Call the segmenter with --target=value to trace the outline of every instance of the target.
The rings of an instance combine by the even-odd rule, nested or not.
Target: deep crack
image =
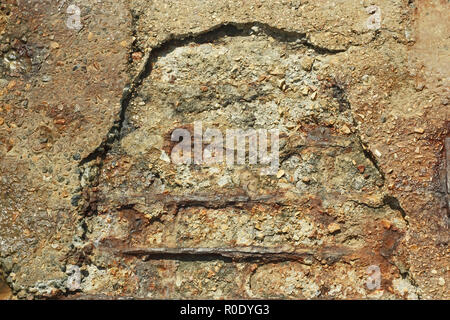
[[[172,35],[170,39],[166,40],[146,54],[137,75],[132,79],[131,83],[124,87],[120,103],[120,111],[117,119],[109,130],[103,142],[92,152],[78,163],[80,168],[95,161],[98,168],[96,181],[100,174],[103,162],[115,143],[125,136],[124,128],[126,123],[126,112],[131,100],[142,83],[152,73],[152,66],[161,56],[177,48],[193,42],[198,44],[209,43],[225,37],[233,37],[253,34],[252,28],[256,27],[261,28],[264,33],[282,42],[295,43],[309,48],[320,54],[336,54],[346,50],[333,50],[316,46],[309,42],[305,33],[292,32],[271,27],[265,24],[256,22],[243,24],[233,23],[226,23],[215,26],[205,31],[195,34]],[[193,251],[179,252],[154,252],[147,250],[139,251],[127,252],[126,254],[157,257],[156,259],[169,257],[183,260],[190,259],[201,259],[208,258],[212,255],[228,259],[230,255],[235,258],[239,258],[244,253],[234,252],[197,252]],[[333,94],[340,106],[340,111],[351,110],[351,105],[342,86],[336,84],[332,86]],[[385,177],[375,157],[363,143],[359,134],[357,136],[362,150],[366,158],[370,161],[380,174],[385,185]],[[387,205],[391,208],[400,212],[402,216],[406,216],[397,199],[391,196],[384,196],[382,205]],[[267,257],[268,260],[286,260],[298,259],[297,255],[291,256],[287,253],[280,253],[271,258]],[[262,258],[268,253],[257,253],[256,256],[246,257],[251,259]],[[353,117],[352,117],[353,124],[358,128]],[[87,240],[84,233],[83,241]],[[79,175],[82,180],[83,172]],[[82,217],[82,224],[86,225]]]

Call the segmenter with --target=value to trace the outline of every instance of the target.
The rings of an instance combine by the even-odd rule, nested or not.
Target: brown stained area
[[[0,278],[0,300],[8,300],[12,295],[12,291],[9,287],[5,281],[1,276]]]
[[[121,17],[106,18],[105,13],[111,9],[111,3],[102,2],[103,14],[94,12],[98,9],[94,3],[83,2],[85,6],[91,5],[91,15],[83,20],[84,26],[97,26],[77,33],[67,28],[66,4],[59,12],[55,1],[24,1],[19,4],[15,1],[2,1],[0,19],[0,74],[0,164],[1,178],[0,219],[1,231],[0,265],[4,263],[6,276],[13,271],[28,276],[13,278],[19,283],[13,297],[25,298],[30,294],[28,289],[42,282],[64,279],[65,255],[71,252],[68,244],[76,232],[78,221],[77,213],[70,202],[79,183],[76,167],[85,147],[97,145],[104,135],[96,133],[112,123],[125,81],[129,77],[124,72],[126,64],[126,48],[115,45],[121,41],[106,41],[99,31],[108,29],[106,22],[112,22],[122,38],[128,38],[126,23],[118,23],[118,19],[126,20],[127,15]],[[64,288],[52,288],[36,294],[41,296],[59,294]],[[98,36],[88,39],[88,33],[94,31]],[[4,8],[8,8],[8,16],[4,19]],[[74,65],[85,62],[75,71]],[[115,0],[116,5],[122,9],[121,4]],[[6,64],[5,56],[11,62]]]
[[[276,227],[271,225],[270,229],[275,231],[283,228],[282,221],[278,219],[283,216],[283,208],[289,204],[285,203],[276,207],[256,203],[250,208],[250,201],[240,198],[241,204],[235,202],[237,197],[231,197],[233,202],[224,205],[225,194],[220,196],[221,201],[218,206],[209,200],[205,200],[205,196],[194,196],[195,202],[188,202],[176,196],[165,195],[158,198],[171,205],[175,205],[179,208],[174,211],[166,211],[165,215],[153,219],[134,209],[123,209],[118,212],[119,221],[126,221],[126,239],[105,238],[102,242],[102,247],[107,250],[113,249],[118,252],[128,255],[134,255],[154,259],[189,256],[205,256],[231,258],[238,261],[244,259],[265,261],[302,260],[304,256],[314,256],[318,261],[330,264],[337,262],[344,256],[363,258],[370,251],[377,255],[381,254],[377,260],[389,259],[403,235],[387,221],[363,221],[364,229],[357,233],[357,237],[366,241],[365,246],[357,248],[335,245],[333,236],[329,238],[330,243],[323,243],[318,247],[291,245],[289,241],[285,241],[282,246],[257,242],[252,246],[242,246],[242,243],[236,243],[237,238],[233,238],[221,240],[229,226],[220,220],[223,216],[233,224],[233,215],[229,216],[229,212],[235,212],[239,218],[250,214],[250,218],[255,220],[268,219],[278,221]],[[303,211],[309,201],[305,199],[302,215],[297,218],[312,215],[312,219],[318,221],[317,229],[309,238],[325,239],[324,235],[321,230],[325,229],[330,222],[336,219],[312,205],[310,214]],[[348,234],[344,228],[338,238],[343,239],[355,238],[355,234]],[[199,218],[201,222],[202,229],[211,230],[204,233],[200,230],[196,231],[196,224]],[[373,244],[381,244],[380,249],[370,248]],[[258,222],[255,226],[256,230],[261,230],[261,226]],[[153,244],[151,247],[143,247],[144,243]],[[295,227],[295,223],[290,222],[290,227]],[[185,228],[185,223],[189,223],[189,229]],[[324,214],[328,217],[324,222]],[[369,260],[375,258],[368,255]],[[185,244],[180,248],[180,242]],[[220,242],[211,247],[216,241]]]

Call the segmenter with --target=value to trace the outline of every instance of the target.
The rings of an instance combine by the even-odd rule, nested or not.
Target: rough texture
[[[450,169],[449,106],[449,5],[447,1],[208,1],[141,1],[19,1],[5,0],[0,6],[0,299],[109,297],[116,298],[269,298],[341,299],[346,298],[419,299],[449,298],[449,184]],[[280,129],[280,167],[275,175],[259,175],[260,165],[193,164],[177,165],[170,163],[172,130],[181,127],[193,131],[195,121],[201,121],[205,129]],[[80,8],[81,30],[67,27],[72,3]],[[380,287],[371,287],[369,269],[375,266],[380,269]]]

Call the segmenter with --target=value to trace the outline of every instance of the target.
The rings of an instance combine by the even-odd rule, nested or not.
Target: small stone
[[[124,40],[120,42],[120,45],[125,48],[128,46],[128,42],[125,40]]]
[[[424,129],[422,128],[415,128],[414,131],[416,133],[423,134],[424,133]]]
[[[65,119],[55,119],[54,122],[56,124],[62,125],[65,124]]]
[[[377,157],[381,157],[382,156],[381,152],[377,149],[375,149],[374,152]]]
[[[312,265],[314,262],[313,258],[312,258],[308,256],[304,258],[303,263],[306,265]]]
[[[444,286],[446,282],[444,278],[440,277],[438,280],[439,285]]]
[[[363,165],[358,165],[357,168],[358,170],[361,174],[364,173],[365,169],[365,166]]]
[[[44,82],[48,82],[51,81],[51,77],[47,75],[45,75],[42,77],[42,81]]]
[[[345,134],[350,134],[351,132],[351,131],[347,125],[343,125],[342,129],[340,130]]]
[[[419,82],[418,84],[417,82],[416,89],[418,91],[422,91],[424,89],[425,85],[423,82]]]
[[[317,96],[317,92],[313,92],[311,96],[311,99],[314,100],[315,100]]]
[[[311,181],[309,177],[304,177],[303,176],[302,181],[307,184]]]
[[[0,125],[3,125],[4,123],[4,119],[0,117]]]
[[[56,42],[51,42],[50,44],[50,48],[54,50],[59,48],[61,46]]]
[[[231,181],[230,177],[226,176],[222,176],[217,182],[217,185],[218,183],[219,187],[222,187],[230,183]]]
[[[89,32],[88,37],[88,41],[92,41],[94,37],[94,34],[91,32]]]
[[[339,225],[340,224],[334,223],[330,223],[332,224],[329,224],[327,228],[330,234],[333,234],[339,232],[341,229]]]
[[[73,156],[73,159],[77,161],[81,159],[81,157],[79,153],[75,153]]]
[[[389,221],[385,219],[382,219],[381,222],[382,226],[386,229],[388,230],[392,227],[392,223]]]
[[[9,80],[4,79],[0,79],[0,88],[3,88],[7,86],[9,82],[7,81]]]
[[[307,71],[311,71],[314,62],[314,58],[308,56],[304,56],[300,61],[301,66],[303,70]]]
[[[16,82],[15,80],[11,80],[8,84],[7,87],[10,91],[12,89],[16,86]]]
[[[285,171],[283,170],[279,170],[277,174],[277,178],[279,179],[285,175]]]
[[[133,52],[131,56],[133,61],[140,61],[142,59],[143,55],[143,53],[141,52]]]
[[[165,151],[162,151],[161,153],[160,160],[162,160],[169,163],[171,161],[169,156],[167,155]]]
[[[305,86],[302,90],[301,92],[304,96],[308,95],[309,91],[309,87]]]

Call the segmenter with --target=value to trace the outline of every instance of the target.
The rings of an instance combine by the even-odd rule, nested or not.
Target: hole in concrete
[[[401,228],[404,222],[397,211],[383,202],[381,188],[384,183],[382,174],[362,146],[356,131],[349,104],[345,96],[345,84],[331,80],[334,75],[327,73],[327,58],[334,53],[312,47],[306,43],[304,35],[289,33],[258,25],[237,27],[229,25],[196,37],[169,41],[153,52],[147,73],[124,107],[121,125],[113,130],[121,131],[120,136],[105,153],[95,195],[95,204],[99,211],[109,214],[90,217],[87,239],[97,242],[107,238],[105,246],[118,247],[122,240],[139,246],[216,247],[257,246],[261,247],[287,245],[295,247],[321,248],[325,243],[344,246],[349,237],[362,237],[378,215],[393,218]],[[177,128],[188,129],[192,135],[195,121],[202,121],[203,129],[214,128],[225,133],[227,129],[280,129],[280,168],[276,175],[260,176],[258,165],[243,164],[230,167],[224,163],[177,165],[170,162],[170,134]],[[349,223],[356,225],[351,231],[336,223],[336,215],[350,209]],[[139,218],[139,225],[125,214],[131,209]],[[378,196],[378,203],[366,204]],[[365,245],[362,239],[357,245]]]

